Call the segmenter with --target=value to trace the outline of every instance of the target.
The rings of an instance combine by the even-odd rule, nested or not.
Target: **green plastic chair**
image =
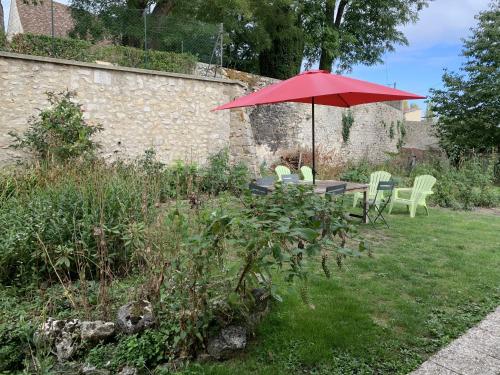
[[[376,171],[370,174],[368,194],[368,200],[373,200],[377,196],[377,201],[381,201],[384,197],[383,194],[377,195],[377,188],[380,181],[389,181],[391,178],[391,174],[385,171]],[[354,192],[353,207],[356,207],[358,203],[363,197],[363,193],[359,192]]]
[[[278,165],[275,169],[275,171],[278,177],[278,181],[282,181],[281,175],[290,175],[291,173],[290,169],[284,166],[280,165]]]
[[[412,188],[400,188],[394,189],[388,212],[391,213],[394,204],[402,204],[407,206],[410,213],[410,217],[414,218],[418,206],[423,206],[425,209],[428,216],[429,212],[426,203],[426,197],[431,194],[433,194],[432,189],[437,179],[430,175],[422,175],[416,177]],[[409,198],[401,198],[399,195],[400,192],[404,192],[411,193]]]
[[[303,180],[307,182],[313,182],[313,175],[312,170],[310,167],[306,166],[302,166],[300,169],[303,176]]]

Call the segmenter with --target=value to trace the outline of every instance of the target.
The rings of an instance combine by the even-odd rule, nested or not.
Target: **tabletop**
[[[314,187],[314,192],[320,194],[324,194],[326,191],[326,187],[333,186],[346,183],[346,192],[364,192],[368,190],[368,184],[364,184],[344,181],[334,180],[316,180],[316,183]],[[305,184],[312,185],[312,182],[306,182],[300,179],[299,184]],[[264,186],[272,190],[273,190],[274,186]]]

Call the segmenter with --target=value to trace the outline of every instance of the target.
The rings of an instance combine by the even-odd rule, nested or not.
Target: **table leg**
[[[367,224],[369,223],[368,216],[368,194],[366,190],[363,193],[363,221],[366,225]]]

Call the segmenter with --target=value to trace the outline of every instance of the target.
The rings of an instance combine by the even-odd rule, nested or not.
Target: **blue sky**
[[[434,0],[429,7],[423,10],[420,15],[420,20],[415,24],[405,26],[401,28],[409,40],[410,46],[398,46],[395,51],[384,56],[384,64],[373,66],[355,66],[350,76],[382,84],[396,83],[396,88],[424,95],[428,94],[430,88],[441,87],[441,76],[444,68],[457,71],[463,60],[461,56],[462,43],[461,39],[470,35],[470,28],[476,24],[474,16],[482,10],[487,9],[490,0]],[[4,6],[6,27],[10,0],[0,0]],[[416,101],[421,107],[425,107],[425,102],[421,101]],[[69,1],[60,1],[67,4]]]

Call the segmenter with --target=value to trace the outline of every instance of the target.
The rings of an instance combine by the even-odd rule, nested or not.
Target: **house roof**
[[[43,0],[34,5],[30,2],[25,2],[22,0],[12,0],[12,2],[16,2],[23,33],[28,33],[46,35],[52,35],[52,14],[51,16],[52,2],[49,0]],[[74,26],[74,21],[72,17],[70,8],[66,5],[53,1],[54,17],[54,34],[58,37],[66,37],[73,28]]]

